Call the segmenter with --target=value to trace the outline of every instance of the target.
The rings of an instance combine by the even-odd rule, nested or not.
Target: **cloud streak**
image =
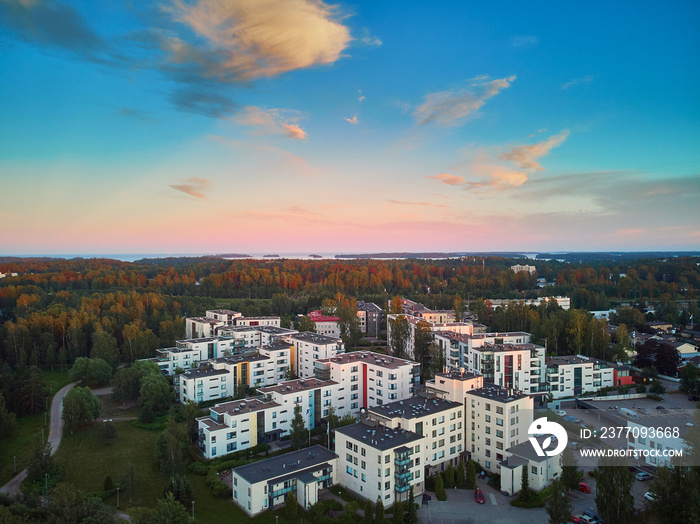
[[[254,133],[268,135],[280,135],[299,140],[307,140],[307,133],[296,123],[299,118],[297,113],[288,110],[272,109],[265,109],[254,106],[246,106],[241,113],[234,116],[233,119],[238,124],[251,127],[255,129]]]
[[[416,108],[413,114],[417,126],[432,124],[441,127],[454,127],[462,124],[465,119],[477,111],[491,98],[510,86],[516,78],[516,75],[505,78],[490,80],[486,77],[477,77],[469,81],[466,87],[426,95],[423,103]]]
[[[544,169],[537,160],[546,155],[554,148],[558,147],[566,140],[569,135],[569,130],[564,130],[560,134],[552,136],[545,141],[529,145],[520,146],[502,154],[499,158],[516,163],[520,168],[535,171],[541,171]]]
[[[351,124],[358,124],[358,117],[356,116],[351,117],[353,118],[347,118],[344,120]]]
[[[578,85],[583,85],[592,83],[593,79],[594,79],[593,75],[588,75],[583,77],[572,80],[562,85],[560,89],[565,90]]]
[[[206,199],[205,191],[210,184],[210,180],[196,177],[191,177],[185,180],[181,184],[169,185],[169,187],[175,190],[199,199]]]
[[[429,175],[425,177],[427,178],[434,179],[438,180],[447,185],[456,186],[464,184],[466,182],[464,177],[460,176],[452,175],[443,173],[436,175]]]
[[[424,206],[443,207],[447,206],[444,204],[437,204],[429,202],[423,201],[418,202],[406,201],[392,200],[394,199],[387,199],[386,201],[396,205],[417,206]]]

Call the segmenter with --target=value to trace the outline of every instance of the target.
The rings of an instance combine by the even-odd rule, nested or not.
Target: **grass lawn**
[[[61,371],[57,365],[52,372],[49,368],[42,369],[42,376],[47,388],[47,393],[52,397],[63,387],[70,383],[68,371]]]
[[[121,417],[138,417],[140,413],[140,409],[134,402],[133,405],[126,404],[128,407],[124,408],[121,402],[115,402],[112,397],[111,393],[106,395],[99,395],[102,406],[100,417],[105,419]]]
[[[35,443],[41,439],[41,431],[44,426],[44,413],[39,413],[34,415],[23,417],[17,419],[18,431],[13,437],[0,441],[0,486],[11,480],[15,475],[13,468],[13,457],[16,456],[17,474],[26,468],[32,455]],[[48,426],[45,429],[45,438],[48,438]]]
[[[64,469],[64,481],[70,482],[78,488],[88,493],[102,490],[105,478],[109,475],[116,486],[125,475],[129,462],[135,467],[136,487],[135,493],[132,497],[120,492],[120,509],[135,506],[148,506],[153,504],[155,500],[161,497],[166,480],[159,470],[154,458],[155,444],[160,433],[132,427],[130,422],[115,422],[117,436],[110,444],[103,444],[99,437],[99,424],[81,428],[72,434],[66,432],[58,452],[55,456],[56,460]],[[116,495],[106,500],[108,504],[116,505]]]

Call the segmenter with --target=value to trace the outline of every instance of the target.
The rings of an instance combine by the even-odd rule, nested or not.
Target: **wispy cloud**
[[[503,154],[499,157],[504,160],[515,162],[520,168],[537,171],[542,171],[543,167],[536,161],[540,158],[548,154],[552,149],[561,145],[569,135],[569,131],[565,130],[559,134],[551,137],[545,141],[529,145],[519,146]]]
[[[238,124],[254,128],[256,134],[276,134],[286,136],[294,139],[303,140],[307,140],[307,133],[296,123],[299,119],[298,113],[290,110],[274,109],[265,109],[254,106],[245,106],[241,112],[233,117]]]
[[[425,178],[435,179],[440,181],[445,184],[455,186],[461,185],[465,183],[465,178],[461,176],[452,175],[444,173],[434,175],[429,175]]]
[[[358,117],[356,116],[351,117],[353,118],[347,118],[344,120],[352,124],[358,124]]]
[[[360,44],[364,46],[368,46],[373,47],[381,46],[383,42],[380,38],[371,35],[369,29],[365,27],[361,29],[360,34],[356,40]]]
[[[562,85],[561,89],[565,90],[578,85],[583,85],[592,83],[594,79],[594,75],[588,75],[583,77],[572,80]]]
[[[169,185],[169,187],[175,190],[199,199],[206,199],[205,191],[210,184],[210,180],[196,177],[191,177],[184,180],[182,184]]]
[[[191,87],[174,91],[170,96],[171,101],[175,107],[181,110],[206,116],[219,118],[224,117],[232,113],[236,107],[235,103],[227,96],[219,94],[215,92],[207,92]]]
[[[539,42],[539,37],[532,35],[520,35],[511,37],[511,45],[514,47],[528,47],[537,45]]]
[[[390,199],[385,200],[393,204],[412,206],[424,206],[443,207],[447,206],[444,204],[437,204],[429,202],[423,201],[418,202],[406,201],[402,201]]]
[[[362,89],[358,90],[358,102],[362,102],[367,99],[366,98],[362,93]]]
[[[510,86],[517,76],[513,76],[505,78],[490,80],[486,77],[477,77],[469,81],[467,87],[435,93],[428,94],[423,103],[416,108],[413,114],[418,126],[433,124],[443,127],[451,127],[459,125],[468,117],[481,108],[486,101]]]
[[[248,80],[264,77],[273,77],[289,71],[334,63],[339,59],[351,40],[349,29],[339,21],[334,8],[318,0],[231,0],[223,2],[218,0],[199,0],[191,4],[178,1],[170,11],[175,19],[185,24],[219,53],[218,59],[210,65],[215,69],[212,74],[226,73],[240,80]]]
[[[140,120],[144,122],[150,122],[154,120],[149,117],[147,113],[130,107],[120,107],[117,111],[118,116]]]

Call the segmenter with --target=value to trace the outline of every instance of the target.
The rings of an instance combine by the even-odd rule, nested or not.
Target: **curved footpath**
[[[62,437],[64,422],[62,418],[63,404],[63,399],[67,393],[76,383],[71,383],[59,390],[54,397],[51,404],[50,425],[48,442],[51,446],[51,454],[53,455],[57,450],[60,444]],[[27,470],[25,469],[8,483],[0,488],[0,493],[11,495],[19,495],[21,482],[26,478]]]

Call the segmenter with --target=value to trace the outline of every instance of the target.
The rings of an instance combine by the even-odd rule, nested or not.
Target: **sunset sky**
[[[94,1],[0,0],[0,254],[113,253],[189,253],[568,250],[700,250],[700,3],[694,0],[671,2],[416,2],[355,1],[330,4],[308,0]]]

